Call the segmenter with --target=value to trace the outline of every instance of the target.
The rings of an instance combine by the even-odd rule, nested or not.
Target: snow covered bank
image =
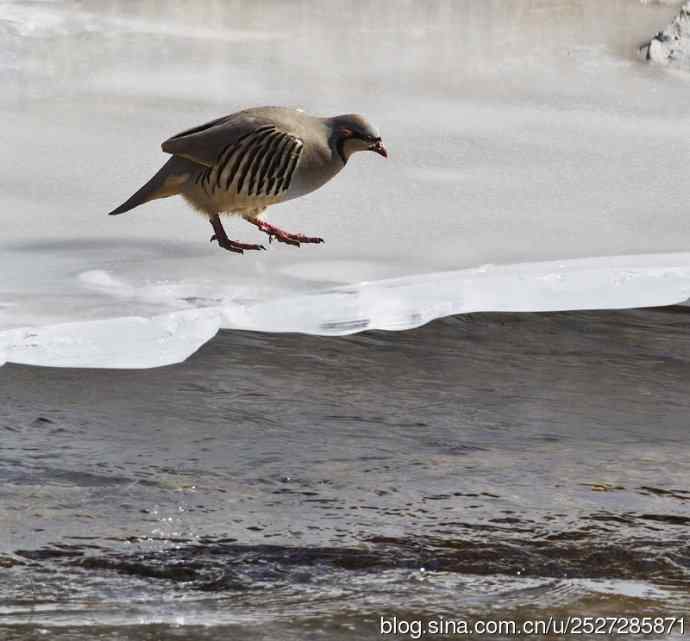
[[[678,15],[667,28],[660,32],[640,48],[640,53],[645,59],[655,63],[679,65],[685,67],[690,67],[690,1],[683,4]]]
[[[222,328],[282,332],[299,332],[326,335],[345,335],[368,329],[402,330],[416,327],[437,318],[453,314],[483,311],[548,311],[666,305],[682,302],[690,298],[690,253],[609,257],[508,265],[489,265],[478,268],[375,281],[249,302],[229,300],[217,305],[145,318],[130,317],[74,323],[64,323],[37,328],[21,328],[0,332],[0,361],[40,365],[76,367],[145,368],[182,361]],[[180,293],[174,286],[167,289],[171,304]],[[121,299],[122,291],[113,288],[113,295]]]

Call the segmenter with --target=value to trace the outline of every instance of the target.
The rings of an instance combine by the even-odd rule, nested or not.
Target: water
[[[673,616],[687,611],[690,582],[687,429],[690,356],[685,338],[690,321],[685,307],[634,311],[531,314],[474,314],[446,319],[406,333],[368,332],[347,338],[224,332],[184,364],[147,371],[74,370],[8,365],[0,370],[2,449],[0,631],[6,639],[32,638],[42,629],[55,639],[376,639],[378,617],[521,618],[573,614],[649,614]]]
[[[641,278],[617,306],[666,305],[688,298],[687,273],[661,290],[641,254],[655,254],[665,269],[688,265],[687,174],[690,86],[683,72],[652,67],[637,59],[637,47],[671,20],[678,7],[627,0],[503,1],[345,3],[327,11],[315,2],[239,4],[176,1],[162,11],[156,2],[2,2],[0,16],[0,111],[5,127],[1,144],[0,360],[44,365],[147,367],[181,361],[222,328],[298,330],[325,334],[368,328],[406,328],[459,311],[568,309],[611,307],[623,280],[615,274],[621,255]],[[359,155],[335,181],[311,196],[270,210],[270,222],[326,238],[325,246],[296,248],[276,246],[258,256],[231,256],[208,243],[212,228],[178,199],[157,202],[115,219],[104,216],[163,164],[160,142],[181,129],[247,106],[268,103],[298,106],[318,115],[360,110],[380,129],[392,156]],[[478,266],[502,265],[513,277],[487,283],[469,305],[462,297]],[[230,236],[250,243],[261,240],[260,233],[240,220],[228,221]],[[559,276],[591,271],[575,288],[558,288]],[[344,287],[351,305],[319,296]],[[412,278],[412,289],[389,288],[388,279]],[[532,273],[520,264],[553,261]],[[446,273],[446,289],[437,292],[438,272]],[[369,297],[362,283],[374,284],[375,294]],[[554,286],[539,289],[543,275]],[[684,253],[664,263],[667,253]],[[594,267],[586,258],[601,257]]]

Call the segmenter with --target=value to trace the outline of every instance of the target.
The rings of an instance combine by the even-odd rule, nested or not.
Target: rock
[[[641,46],[639,50],[640,54],[645,60],[658,64],[674,64],[690,68],[690,0],[687,0],[682,6],[679,14],[667,28],[657,34],[647,43]]]
[[[0,555],[0,568],[6,569],[14,567],[16,565],[23,565],[23,563],[9,556]]]

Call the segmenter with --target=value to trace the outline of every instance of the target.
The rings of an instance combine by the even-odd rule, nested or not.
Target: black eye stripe
[[[351,136],[348,137],[351,139],[356,139],[361,140],[365,142],[375,143],[381,141],[381,138],[356,132],[353,132]]]

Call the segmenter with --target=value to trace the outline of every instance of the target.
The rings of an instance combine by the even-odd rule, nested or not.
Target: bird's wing
[[[288,189],[298,163],[301,157],[304,144],[301,138],[288,132],[269,119],[254,117],[237,117],[243,114],[233,114],[178,134],[163,143],[162,148],[165,152],[184,157],[213,169],[207,179],[215,181],[219,187],[223,185],[228,190],[233,182],[236,193],[244,192],[248,195],[276,195]]]
[[[226,145],[236,143],[245,136],[271,123],[240,113],[225,116],[177,134],[162,143],[162,150],[167,153],[184,157],[209,167],[216,164],[219,154]]]

